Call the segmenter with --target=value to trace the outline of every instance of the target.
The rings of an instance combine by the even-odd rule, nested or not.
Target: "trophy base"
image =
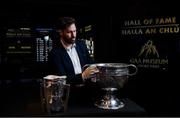
[[[107,94],[103,96],[103,98],[95,102],[95,106],[99,107],[97,108],[108,109],[119,109],[124,107],[125,105],[125,104],[113,95],[112,95]]]

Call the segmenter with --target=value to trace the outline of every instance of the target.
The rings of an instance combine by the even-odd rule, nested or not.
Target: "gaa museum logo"
[[[152,40],[148,40],[140,49],[139,53],[138,53],[137,57],[133,58],[130,59],[130,62],[135,64],[139,67],[148,68],[160,68],[161,66],[163,67],[167,65],[168,65],[168,61],[167,56],[165,58],[161,58],[157,49],[155,45],[154,45]]]
[[[138,56],[140,57],[141,56],[144,54],[145,57],[147,57],[151,55],[156,57],[159,58],[159,55],[155,45],[153,45],[153,41],[149,40],[148,39],[147,43],[145,43],[142,47],[140,52]]]

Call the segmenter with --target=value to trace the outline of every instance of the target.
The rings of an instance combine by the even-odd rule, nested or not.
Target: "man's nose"
[[[76,34],[74,33],[72,33],[72,37],[75,38],[76,36]]]

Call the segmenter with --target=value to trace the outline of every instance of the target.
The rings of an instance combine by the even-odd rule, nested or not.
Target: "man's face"
[[[72,44],[75,43],[76,37],[76,28],[75,24],[71,24],[70,26],[65,29],[60,31],[60,35],[61,37],[64,41],[65,42],[68,44]]]

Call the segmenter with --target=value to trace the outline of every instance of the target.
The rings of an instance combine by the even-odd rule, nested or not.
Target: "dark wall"
[[[38,27],[53,27],[55,19],[60,16],[73,16],[77,18],[79,23],[79,26],[93,22],[95,29],[95,60],[98,62],[120,62],[131,63],[130,59],[136,56],[137,51],[148,39],[153,40],[156,45],[161,47],[162,53],[165,51],[169,62],[165,69],[159,68],[161,69],[143,68],[139,67],[138,73],[130,80],[123,90],[123,95],[130,98],[135,101],[146,109],[151,116],[180,116],[178,106],[180,105],[179,100],[180,97],[178,93],[179,87],[178,83],[179,73],[177,68],[179,67],[179,55],[180,51],[179,40],[179,33],[175,34],[159,35],[140,35],[133,36],[135,35],[122,36],[121,31],[123,21],[129,19],[138,19],[166,17],[177,17],[177,24],[180,24],[179,13],[179,7],[176,1],[161,1],[141,0],[135,1],[131,0],[123,1],[121,3],[114,1],[106,1],[94,4],[94,1],[78,1],[80,0],[69,1],[65,0],[60,2],[55,0],[51,1],[46,0],[46,1],[41,0],[35,1],[26,0],[26,1],[20,0],[22,1],[7,1],[1,4],[0,11],[1,25],[1,37],[3,37],[2,33],[4,28],[9,27],[19,27],[23,26]],[[2,50],[4,39],[0,37],[0,62],[2,75],[6,72],[11,74],[8,79],[11,79],[15,76],[25,78],[29,76],[34,77],[32,76],[41,77],[44,73],[42,72],[46,66],[45,64],[23,65],[8,65],[8,68],[3,62],[3,50]],[[25,75],[23,71],[27,72]],[[139,66],[136,62],[135,65]]]
[[[124,35],[123,36],[121,32],[124,26],[124,21],[126,20],[151,19],[172,17],[176,17],[176,22],[179,26],[179,21],[178,6],[176,2],[172,1],[167,2],[157,1],[140,1],[138,2],[128,2],[130,3],[127,7],[123,7],[123,13],[119,13],[116,11],[113,11],[117,14],[112,16],[112,37],[111,42],[114,42],[108,45],[112,51],[111,52],[109,59],[118,62],[122,62],[133,63],[138,66],[139,71],[137,75],[132,77],[128,84],[125,88],[125,95],[127,95],[138,103],[145,107],[149,114],[153,116],[179,116],[179,111],[177,106],[179,105],[179,96],[178,92],[176,92],[179,88],[178,84],[177,86],[179,76],[177,73],[180,71],[174,68],[180,66],[179,59],[180,59],[179,54],[179,31],[176,33],[171,33],[159,34],[159,33],[147,35],[147,34]],[[141,67],[140,62],[131,62],[130,59],[134,58],[138,59],[142,59],[146,57],[137,57],[141,48],[148,40],[152,40],[154,44],[159,53],[161,59],[167,57],[168,59],[168,64],[163,67],[157,68]],[[151,58],[156,59],[151,56],[145,59]],[[175,28],[180,28],[178,26]]]

